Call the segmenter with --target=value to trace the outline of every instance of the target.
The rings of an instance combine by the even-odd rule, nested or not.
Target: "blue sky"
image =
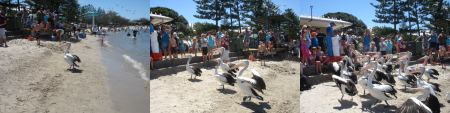
[[[381,24],[373,22],[375,11],[374,7],[369,4],[377,2],[374,0],[271,0],[280,7],[280,10],[284,11],[284,9],[289,8],[293,8],[297,15],[303,15],[310,16],[310,6],[313,5],[313,16],[321,16],[326,13],[331,12],[346,12],[352,14],[363,21],[368,27],[381,26],[393,26],[391,25]],[[200,19],[193,17],[196,13],[196,4],[191,0],[150,0],[150,7],[160,6],[167,7],[173,9],[186,18],[190,22],[202,22],[206,21],[209,22],[213,22],[208,20]]]
[[[132,20],[134,19],[145,18],[149,18],[148,15],[149,14],[148,12],[150,7],[149,5],[150,1],[148,0],[78,0],[78,1],[81,6],[85,5],[90,4],[94,5],[96,7],[100,7],[106,10],[112,10],[118,12],[118,14],[124,17]]]

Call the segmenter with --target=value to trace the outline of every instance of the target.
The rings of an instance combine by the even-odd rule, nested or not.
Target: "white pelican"
[[[410,97],[407,101],[403,103],[401,107],[397,110],[397,113],[433,113],[430,108],[419,100],[414,97]]]
[[[421,73],[417,79],[416,83],[417,87],[421,87],[428,86],[432,88],[434,92],[435,91],[441,92],[440,87],[439,89],[440,85],[439,84],[430,82],[427,82],[422,79],[422,77],[426,72],[426,68],[424,67],[420,67],[419,69]]]
[[[419,95],[416,99],[420,101],[425,105],[434,113],[440,113],[440,104],[435,92],[431,86],[420,86],[422,87],[414,88],[410,88],[413,90],[417,91],[422,92],[422,95]]]
[[[261,91],[266,89],[266,85],[263,79],[262,79],[257,71],[253,69],[251,70],[254,77],[250,78],[242,76],[243,72],[247,69],[249,65],[249,61],[248,60],[244,60],[243,62],[237,65],[238,66],[244,65],[245,67],[239,71],[238,78],[237,76],[236,82],[238,85],[240,89],[246,96],[243,97],[243,101],[247,101],[247,97],[250,101],[252,96],[258,99],[263,101],[263,97],[258,94],[255,90],[256,90],[264,94],[264,93],[265,92]]]
[[[234,86],[234,84],[236,81],[230,73],[219,73],[217,70],[218,67],[214,68],[214,76],[216,77],[216,81],[217,79],[221,84],[223,87],[224,90],[224,84],[227,84],[231,86]]]
[[[398,92],[393,88],[395,87],[391,85],[379,84],[374,84],[371,82],[374,76],[375,72],[376,71],[372,71],[369,75],[368,77],[367,88],[371,96],[372,96],[378,100],[381,101],[385,101],[385,102],[389,107],[389,103],[388,105],[387,100],[395,99],[393,97],[397,98],[397,96],[395,94]],[[375,70],[380,67],[377,66],[379,65],[376,65],[374,70]]]
[[[229,73],[235,77],[236,77],[235,73],[240,69],[237,68],[231,68],[229,67],[234,67],[234,64],[228,64],[224,63],[222,59],[221,58],[217,58],[218,63],[220,68],[224,71],[225,71]]]
[[[196,79],[196,76],[201,76],[202,71],[201,70],[200,68],[192,66],[189,65],[191,64],[189,64],[192,58],[192,56],[190,55],[188,55],[188,59],[189,58],[186,65],[186,70],[191,74],[191,78],[192,80],[192,75],[194,75],[194,79]]]
[[[353,81],[349,79],[345,79],[336,75],[332,75],[332,77],[335,82],[337,86],[340,90],[342,95],[341,97],[341,101],[342,100],[344,96],[344,92],[348,94],[348,95],[352,97],[352,101],[353,100],[353,96],[357,94],[357,92],[358,92],[354,82]]]
[[[81,62],[80,58],[76,55],[70,53],[69,51],[71,44],[69,43],[67,43],[67,47],[68,46],[65,50],[64,53],[64,57],[65,61],[69,64],[69,69],[75,69],[75,67],[79,67],[76,63],[76,62],[80,62],[81,64]]]

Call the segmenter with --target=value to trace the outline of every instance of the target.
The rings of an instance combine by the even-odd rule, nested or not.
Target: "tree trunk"
[[[238,23],[239,29],[239,33],[241,33],[241,29],[242,31],[241,26],[240,16],[241,18],[240,13],[239,3],[237,1],[236,3],[236,7],[237,11],[236,9]]]

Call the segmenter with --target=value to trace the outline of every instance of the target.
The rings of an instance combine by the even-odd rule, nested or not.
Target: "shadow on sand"
[[[224,89],[220,88],[222,89],[217,89],[218,91],[224,94],[233,94],[238,93],[236,91],[229,89],[224,88],[226,89]]]
[[[265,109],[271,109],[271,106],[266,102],[259,102],[259,105],[253,102],[242,102],[241,105],[249,109],[253,110],[253,113],[266,113]]]
[[[377,99],[374,98],[374,97],[367,95],[360,95],[361,98],[365,98],[369,100],[365,101],[361,101],[362,107],[362,111],[368,111],[376,113],[395,113],[395,112],[397,109],[397,107],[392,105],[388,106],[386,105],[384,101],[380,102],[377,103]],[[388,101],[389,103],[389,100]]]
[[[190,82],[201,82],[203,80],[199,79],[190,79],[192,78],[188,79]]]
[[[344,109],[352,108],[353,106],[357,106],[358,104],[352,101],[346,100],[338,100],[338,102],[342,105],[333,107],[333,109],[341,110]]]
[[[76,68],[72,68],[74,69],[67,69],[73,73],[82,73],[84,71]]]

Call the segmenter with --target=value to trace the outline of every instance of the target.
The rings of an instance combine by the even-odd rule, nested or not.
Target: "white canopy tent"
[[[323,27],[321,28],[328,27],[332,21],[333,22],[336,24],[335,29],[338,29],[347,27],[352,25],[352,23],[345,21],[341,20],[333,19],[318,17],[304,16],[300,16],[300,23],[301,25],[305,25],[315,27]]]
[[[172,18],[165,16],[154,14],[150,14],[150,17],[152,17],[151,23],[155,25],[157,25],[169,22],[173,20]]]

